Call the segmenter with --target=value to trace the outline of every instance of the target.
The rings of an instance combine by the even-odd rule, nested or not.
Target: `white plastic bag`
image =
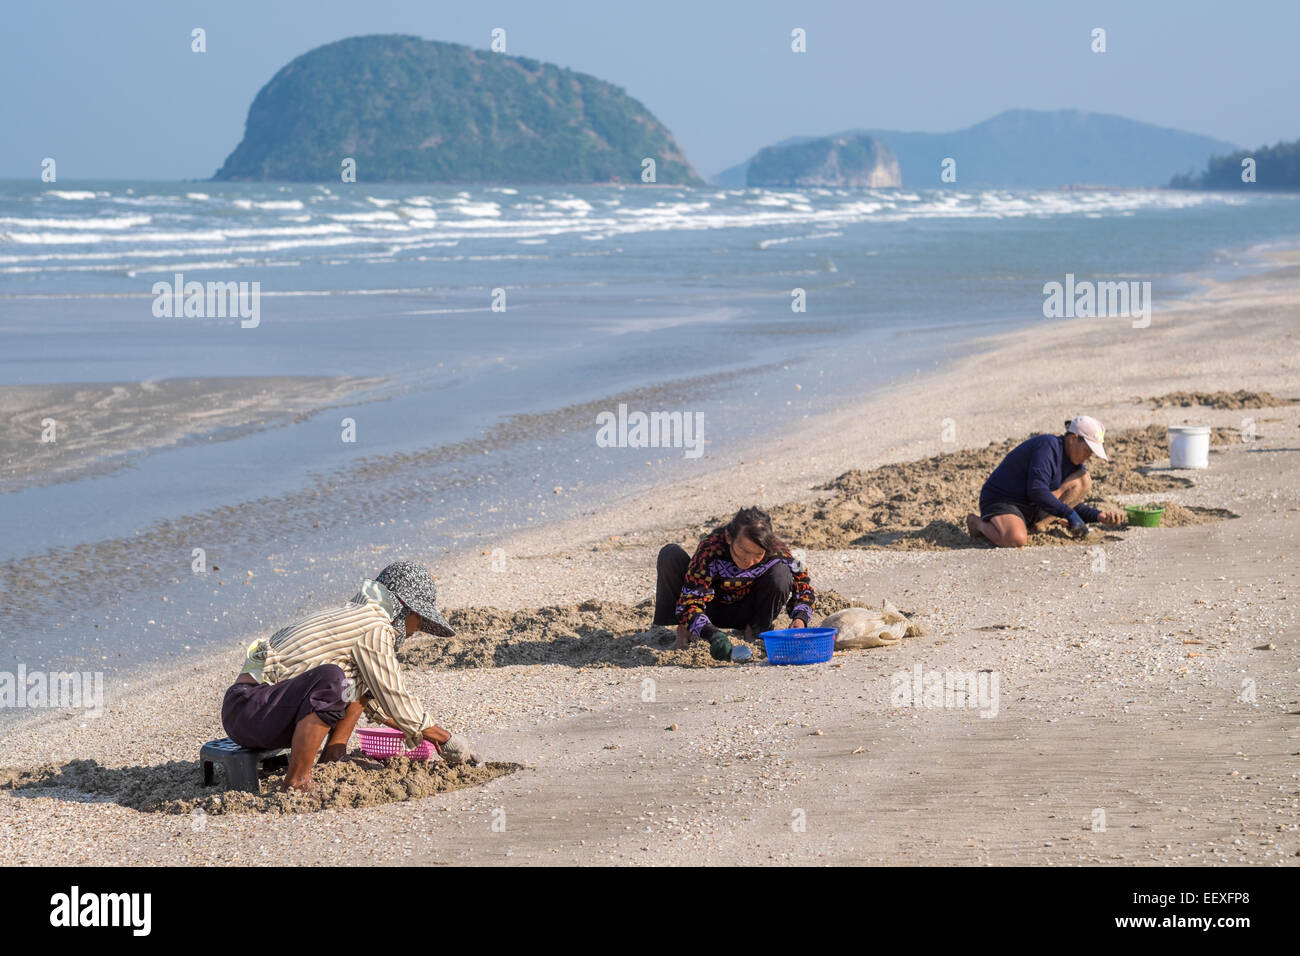
[[[838,628],[835,643],[835,650],[899,645],[904,637],[914,636],[920,633],[919,628],[907,620],[890,602],[886,601],[881,609],[853,607],[836,612],[823,619],[819,626]]]

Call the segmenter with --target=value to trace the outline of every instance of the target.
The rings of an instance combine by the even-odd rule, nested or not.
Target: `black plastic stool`
[[[286,756],[291,752],[288,748],[265,750],[254,750],[243,748],[228,737],[204,743],[199,754],[203,770],[203,782],[206,787],[214,784],[214,764],[219,764],[224,768],[228,789],[260,793],[259,778],[260,765],[265,761]]]

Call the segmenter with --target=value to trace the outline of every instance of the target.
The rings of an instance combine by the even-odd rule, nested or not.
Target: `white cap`
[[[1105,430],[1099,421],[1089,416],[1079,416],[1070,421],[1067,427],[1067,432],[1073,433],[1084,439],[1087,444],[1094,454],[1104,461],[1110,461],[1103,446]]]

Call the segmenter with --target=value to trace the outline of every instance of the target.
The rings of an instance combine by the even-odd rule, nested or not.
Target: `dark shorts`
[[[740,600],[728,603],[715,599],[706,606],[705,615],[716,628],[741,630],[750,625],[757,634],[772,628],[772,623],[786,607],[793,589],[793,578],[789,565],[778,561],[754,582],[748,594]],[[657,561],[657,576],[654,624],[660,626],[675,626],[678,622],[676,611],[691,557],[680,545],[670,544],[661,549]]]
[[[1039,506],[1032,504],[1019,504],[1008,502],[997,502],[989,503],[981,502],[981,519],[985,520],[1002,515],[1013,515],[1020,518],[1025,524],[1027,529],[1046,516],[1043,510]]]
[[[344,671],[336,665],[328,664],[313,669],[297,677],[274,684],[233,683],[227,690],[222,705],[222,723],[227,735],[238,744],[249,749],[277,749],[291,746],[294,730],[301,719],[313,713],[331,727],[343,718],[347,705],[343,698],[345,679]]]

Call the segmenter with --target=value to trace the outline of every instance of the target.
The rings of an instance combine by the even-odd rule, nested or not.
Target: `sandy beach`
[[[563,522],[527,529],[452,558],[408,552],[433,564],[444,606],[518,612],[557,606],[634,626],[653,587],[654,556],[661,545],[707,529],[709,519],[757,502],[811,529],[836,478],[1058,430],[1072,414],[1096,415],[1110,432],[1192,422],[1222,429],[1207,471],[1171,473],[1156,460],[1157,490],[1113,492],[1119,505],[1158,500],[1217,512],[1186,526],[1095,532],[1087,542],[999,551],[888,522],[927,514],[923,506],[885,516],[881,539],[836,532],[806,552],[814,585],[864,607],[892,601],[923,628],[899,646],[837,653],[830,664],[687,666],[704,660],[595,654],[547,664],[546,648],[483,656],[478,666],[460,666],[442,650],[406,664],[407,679],[443,726],[468,734],[491,761],[522,765],[494,779],[411,799],[315,812],[148,811],[151,780],[196,779],[198,745],[220,735],[219,704],[241,661],[239,645],[108,690],[103,717],[45,711],[0,734],[0,864],[766,864],[1300,864],[1300,605],[1296,590],[1300,507],[1300,404],[1218,408],[1153,402],[1174,392],[1268,392],[1279,400],[1300,398],[1300,255],[1281,255],[1270,273],[1206,284],[1205,293],[1156,312],[1148,329],[1117,318],[1064,320],[976,342],[970,354],[869,400],[806,419],[799,433],[746,448],[711,447],[692,476]],[[997,675],[996,715],[973,707],[896,706],[898,676],[919,671]],[[972,501],[935,501],[934,517],[960,514]],[[357,566],[356,581],[379,567]]]

